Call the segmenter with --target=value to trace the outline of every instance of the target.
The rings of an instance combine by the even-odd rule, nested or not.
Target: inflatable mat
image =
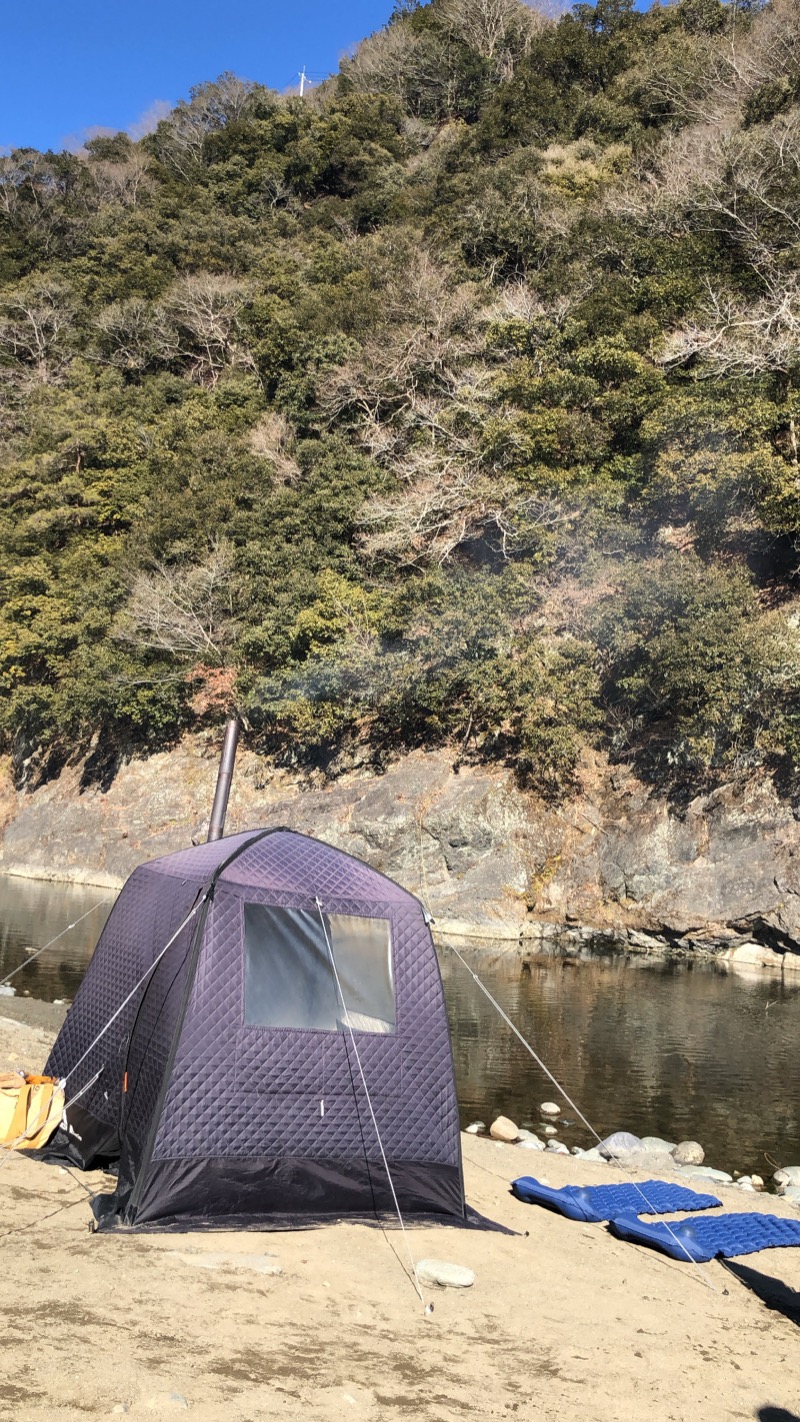
[[[695,1263],[707,1262],[717,1257],[729,1258],[777,1247],[800,1246],[800,1222],[753,1211],[671,1223],[668,1229],[664,1223],[647,1223],[630,1216],[620,1216],[610,1221],[610,1230],[620,1238],[656,1248],[677,1260],[686,1260],[687,1253]]]
[[[621,1184],[594,1186],[568,1186],[558,1190],[547,1187],[531,1177],[521,1177],[511,1183],[511,1190],[517,1198],[527,1203],[536,1203],[556,1211],[571,1219],[586,1222],[608,1221],[620,1216],[643,1214],[663,1214],[680,1211],[698,1211],[720,1206],[721,1201],[712,1195],[700,1194],[686,1187],[662,1181],[650,1180],[639,1185]]]

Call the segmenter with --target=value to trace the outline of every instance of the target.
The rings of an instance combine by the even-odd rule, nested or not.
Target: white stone
[[[548,1101],[541,1104],[540,1109],[541,1114],[545,1116],[559,1116],[561,1113],[561,1109],[559,1105],[553,1102]]]
[[[646,1136],[640,1139],[642,1146],[647,1152],[658,1154],[671,1154],[676,1147],[676,1143],[667,1141],[661,1138],[653,1136]]]
[[[604,1158],[608,1159],[637,1152],[643,1147],[640,1138],[629,1132],[617,1131],[599,1143],[598,1149]]]
[[[477,1121],[470,1124],[466,1129],[466,1133],[473,1135],[476,1135],[485,1129],[485,1123],[481,1121]]]
[[[697,1141],[683,1141],[676,1146],[671,1153],[676,1163],[680,1165],[702,1165],[705,1159],[704,1148]]]
[[[522,1139],[517,1142],[518,1149],[519,1148],[543,1152],[547,1147],[537,1138],[532,1139]]]
[[[520,1126],[518,1133],[518,1144],[525,1140],[541,1141],[540,1139],[534,1131]]]
[[[800,1185],[800,1166],[788,1166],[780,1169],[773,1174],[773,1179],[779,1190],[783,1186],[796,1186]]]
[[[111,1415],[124,1415],[130,1413],[130,1406],[126,1403],[117,1403],[111,1410]]]
[[[490,1128],[490,1136],[494,1139],[502,1142],[511,1143],[515,1142],[518,1138],[519,1133],[517,1125],[507,1117],[500,1116],[494,1120]]]
[[[474,1284],[476,1276],[473,1271],[465,1267],[434,1259],[425,1259],[418,1262],[415,1267],[415,1272],[420,1283],[434,1284],[443,1287],[453,1287],[458,1288],[469,1287]]]
[[[548,1143],[546,1149],[550,1152],[566,1155],[570,1154],[568,1147],[563,1143],[559,1141],[551,1139]]]
[[[574,1154],[579,1158],[590,1161],[606,1163],[606,1159],[596,1146],[585,1150],[576,1147]]]
[[[698,1165],[686,1165],[681,1167],[681,1174],[691,1178],[702,1178],[721,1183],[733,1183],[732,1176],[726,1172],[706,1166]]]
[[[800,1207],[800,1186],[788,1186],[783,1189],[783,1198]]]
[[[757,1189],[763,1189],[764,1185],[764,1180],[760,1175],[754,1174],[750,1178],[753,1186]]]

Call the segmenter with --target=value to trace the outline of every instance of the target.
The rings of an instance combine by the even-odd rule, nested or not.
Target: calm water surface
[[[537,959],[525,964],[516,955],[468,954],[472,966],[602,1135],[619,1128],[677,1139],[694,1138],[704,1143],[707,1161],[721,1168],[772,1173],[767,1154],[780,1164],[800,1163],[800,986],[784,986],[779,976],[730,974],[712,964],[696,962],[648,962],[637,957],[599,955],[589,960]],[[0,978],[83,914],[93,912],[13,979],[18,994],[49,1000],[73,998],[111,906],[108,891],[0,877]],[[504,1113],[520,1123],[537,1121],[540,1101],[555,1098],[553,1089],[452,953],[442,946],[440,954],[451,1027],[463,1124]],[[591,1144],[578,1122],[558,1132],[567,1144]]]

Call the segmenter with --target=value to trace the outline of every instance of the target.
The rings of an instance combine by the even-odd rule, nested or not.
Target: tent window
[[[339,994],[319,913],[314,911],[245,904],[245,1021],[246,1025],[344,1032],[350,1030],[382,1034],[394,1032],[396,1024],[390,929],[387,920],[338,915],[324,916],[341,989]]]

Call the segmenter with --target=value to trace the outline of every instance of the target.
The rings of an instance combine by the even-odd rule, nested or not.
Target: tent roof
[[[278,828],[272,830],[251,830],[149,861],[146,868],[150,871],[202,884],[218,872],[220,882],[279,892],[306,894],[311,898],[341,897],[369,902],[417,902],[414,896],[381,873],[341,850],[293,830]]]

